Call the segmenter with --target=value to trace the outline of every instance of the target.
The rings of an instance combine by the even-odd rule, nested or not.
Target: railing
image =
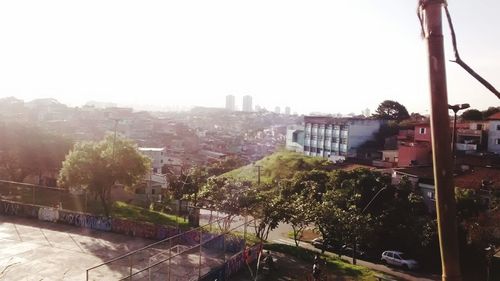
[[[0,197],[6,200],[30,204],[61,208],[82,212],[86,212],[88,209],[88,205],[93,203],[93,199],[88,197],[86,192],[79,194],[73,194],[67,189],[30,184],[4,180],[0,180]]]
[[[221,267],[226,261],[226,255],[241,251],[246,246],[247,227],[253,220],[248,221],[245,217],[244,222],[226,230],[222,229],[219,233],[210,233],[205,230],[216,224],[231,224],[229,215],[212,221],[205,225],[154,243],[90,268],[86,272],[86,280],[186,280],[196,280],[209,272],[211,268]],[[232,232],[243,227],[243,239],[238,238],[237,234]]]
[[[477,150],[477,145],[475,144],[468,144],[460,143],[456,143],[456,149],[462,151],[473,151]]]

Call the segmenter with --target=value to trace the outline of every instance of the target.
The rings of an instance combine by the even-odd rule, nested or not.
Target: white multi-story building
[[[493,153],[500,154],[500,112],[495,114],[494,114],[488,118],[489,122],[488,141],[488,151]]]
[[[151,160],[152,167],[153,173],[161,173],[163,165],[166,164],[166,148],[153,148],[141,147],[140,146],[139,151],[150,158]]]
[[[251,112],[253,111],[252,96],[248,95],[244,95],[246,96],[243,96],[242,109],[242,111],[247,112]]]
[[[341,118],[318,116],[306,116],[304,119],[305,128],[304,129],[304,143],[303,141],[304,154],[312,156],[316,156],[328,158],[334,161],[344,160],[348,157],[356,157],[358,148],[368,141],[374,139],[374,134],[379,131],[380,127],[385,122],[382,120],[355,118]]]

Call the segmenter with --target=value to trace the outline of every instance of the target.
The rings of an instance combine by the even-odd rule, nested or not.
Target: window
[[[347,144],[347,139],[345,138],[341,138],[340,143],[343,144]]]
[[[500,139],[496,139],[496,145],[500,145]]]
[[[332,142],[334,143],[338,143],[338,138],[334,138],[336,137],[332,138]]]
[[[154,187],[151,191],[151,195],[152,193],[154,196],[155,192],[155,190]]]
[[[425,134],[426,132],[426,128],[419,128],[419,134]]]
[[[476,124],[476,129],[478,130],[482,130],[483,129],[483,125],[481,124]]]
[[[435,200],[435,196],[434,192],[431,191],[427,191],[427,197],[431,200]]]
[[[496,127],[496,130],[500,130],[500,125],[499,123]]]

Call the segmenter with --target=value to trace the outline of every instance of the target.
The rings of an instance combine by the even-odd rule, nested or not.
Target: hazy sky
[[[428,112],[429,101],[425,43],[420,37],[420,29],[416,14],[416,0],[296,1],[240,1],[236,0],[220,1],[105,1],[0,1],[0,97],[15,96],[27,100],[50,96],[70,105],[80,105],[90,100],[171,106],[223,106],[226,94],[235,94],[239,105],[244,94],[252,95],[255,103],[269,108],[289,106],[300,113],[315,111],[334,113],[360,112],[364,108],[374,109],[383,99],[394,99],[406,105],[409,111]],[[449,0],[463,59],[498,88],[500,84],[500,0]],[[455,64],[447,64],[450,103],[468,103],[479,109],[500,105],[500,101]],[[452,59],[449,38],[446,38],[448,59]]]

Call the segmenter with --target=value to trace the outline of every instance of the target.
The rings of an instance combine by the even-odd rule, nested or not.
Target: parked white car
[[[412,259],[409,259],[403,252],[395,251],[384,251],[381,256],[381,260],[382,262],[387,264],[392,265],[403,267],[407,269],[417,269],[419,266],[418,262]]]

